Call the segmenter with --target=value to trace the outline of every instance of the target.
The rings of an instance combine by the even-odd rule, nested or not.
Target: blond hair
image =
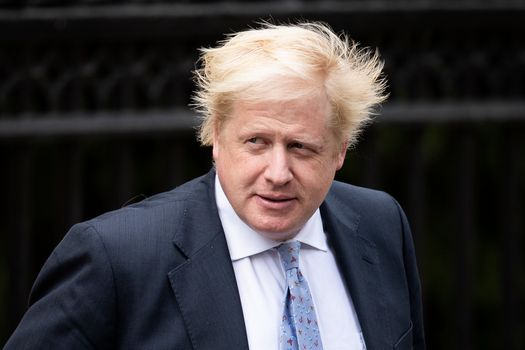
[[[289,101],[299,99],[324,89],[332,107],[329,125],[341,142],[347,141],[349,146],[354,144],[361,129],[370,119],[375,106],[385,100],[385,81],[382,75],[383,64],[376,52],[360,48],[345,35],[337,35],[325,24],[318,22],[281,25],[262,23],[262,28],[243,31],[229,35],[218,47],[201,49],[200,68],[194,71],[194,75],[197,87],[192,106],[203,117],[198,132],[198,138],[202,145],[212,145],[215,131],[219,129],[222,122],[231,114],[233,101],[255,102],[260,101]]]

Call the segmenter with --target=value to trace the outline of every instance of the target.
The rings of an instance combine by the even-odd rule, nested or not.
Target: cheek
[[[333,181],[339,162],[332,158],[330,161],[323,161],[304,164],[300,167],[300,171],[296,172],[296,177],[302,184],[306,191],[311,193],[316,196],[327,191],[327,190]]]
[[[250,185],[252,185],[260,179],[264,173],[265,166],[264,157],[251,154],[244,152],[226,152],[222,150],[220,161],[221,170],[226,173],[228,177],[236,183],[238,187],[244,187]]]
[[[236,170],[239,174],[239,175],[248,180],[254,181],[264,173],[265,165],[264,159],[260,156],[249,155],[240,158],[237,164]]]

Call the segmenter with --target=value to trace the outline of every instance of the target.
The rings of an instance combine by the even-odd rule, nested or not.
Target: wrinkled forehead
[[[336,136],[332,121],[332,106],[323,90],[313,90],[308,93],[303,94],[299,94],[294,98],[283,98],[281,94],[276,94],[272,98],[238,99],[233,101],[229,114],[223,121],[225,123],[236,118],[242,118],[247,115],[251,116],[250,122],[256,123],[258,118],[267,121],[272,119],[285,125],[297,123],[299,120],[301,125],[296,124],[296,129],[306,130],[313,127],[317,131],[326,130],[333,131]]]

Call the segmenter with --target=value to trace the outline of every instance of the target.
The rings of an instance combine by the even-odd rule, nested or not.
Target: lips
[[[257,194],[255,197],[257,204],[266,209],[275,210],[283,210],[290,209],[294,205],[296,201],[296,197],[285,195],[263,194]]]
[[[274,202],[283,202],[295,199],[293,197],[275,196],[259,195],[262,199]]]

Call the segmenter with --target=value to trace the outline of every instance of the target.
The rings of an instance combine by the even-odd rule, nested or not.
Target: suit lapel
[[[321,207],[324,229],[327,234],[329,243],[334,252],[338,264],[353,302],[368,350],[381,349],[387,348],[390,335],[384,291],[380,270],[381,268],[374,243],[359,235],[359,225],[360,215],[338,200],[329,196]]]
[[[210,172],[201,183],[197,184],[196,191],[190,194],[185,202],[187,206],[181,224],[174,237],[174,243],[178,250],[186,256],[187,260],[172,270],[168,275],[172,287],[194,349],[235,349],[248,348],[247,338],[241,304],[234,273],[225,238],[215,204],[214,191],[214,172]]]
[[[171,271],[168,276],[194,349],[247,349],[248,345],[241,303],[230,257],[215,203],[214,188],[214,174],[212,170],[188,195],[182,220],[173,240],[176,247],[187,259]],[[351,297],[361,326],[368,350],[388,348],[390,335],[384,286],[382,282],[381,269],[375,244],[360,234],[364,229],[359,223],[360,215],[333,196],[329,194],[321,207],[324,228]]]

